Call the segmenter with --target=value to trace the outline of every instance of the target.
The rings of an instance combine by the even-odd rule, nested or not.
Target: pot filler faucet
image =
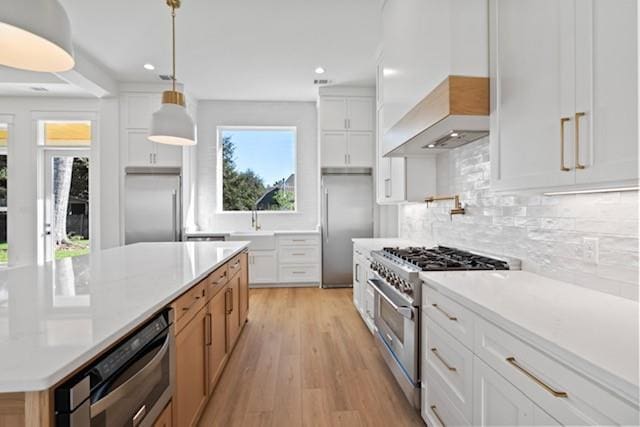
[[[256,231],[260,230],[261,228],[258,221],[258,212],[257,205],[255,205],[252,211],[252,228]]]

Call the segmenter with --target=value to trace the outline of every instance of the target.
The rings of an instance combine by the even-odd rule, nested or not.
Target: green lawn
[[[69,245],[64,245],[61,247],[56,249],[55,254],[55,259],[60,259],[82,255],[85,255],[89,253],[89,240],[77,240],[73,239]],[[8,259],[8,245],[5,241],[4,243],[0,243],[0,263],[7,263]]]

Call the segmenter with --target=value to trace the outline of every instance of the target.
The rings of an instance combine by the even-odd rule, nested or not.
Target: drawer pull
[[[514,357],[507,357],[506,361],[523,373],[554,396],[562,398],[567,398],[569,395],[565,392],[555,390],[551,387],[529,372],[518,363]]]
[[[306,272],[302,271],[293,271],[292,274],[301,275],[306,274]]]
[[[200,299],[200,296],[196,296],[195,295],[194,300],[191,304],[186,307],[182,307],[183,312],[184,311],[188,311],[198,302],[196,301]]]
[[[229,267],[232,269],[236,269],[240,267],[241,262],[239,261],[238,261],[233,265]]]
[[[437,304],[433,303],[432,306],[446,316],[449,320],[453,321],[457,321],[458,320],[457,317],[452,316],[444,310]]]
[[[446,425],[443,421],[439,414],[438,414],[436,405],[431,405],[430,408],[433,414],[434,414],[438,421],[442,426],[442,427],[446,427]]]
[[[439,353],[436,348],[431,348],[431,351],[436,357],[448,370],[452,372],[456,372],[457,370],[457,368],[450,366],[443,358]]]
[[[303,253],[292,253],[292,256],[304,256],[307,254]]]

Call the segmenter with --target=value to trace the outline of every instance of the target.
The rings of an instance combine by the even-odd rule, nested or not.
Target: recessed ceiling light
[[[143,67],[147,70],[150,70],[151,71],[155,69],[155,66],[149,63],[145,63]]]
[[[460,135],[456,132],[453,132],[449,135],[452,137],[457,137]]]
[[[434,148],[435,146],[435,144],[430,144],[426,147],[430,148]]]
[[[325,73],[325,69],[322,67],[318,67],[315,69],[315,73],[317,74],[321,74]]]

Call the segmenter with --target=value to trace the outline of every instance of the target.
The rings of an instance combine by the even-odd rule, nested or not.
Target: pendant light
[[[183,93],[176,90],[176,70],[175,13],[176,9],[180,7],[180,0],[166,0],[167,5],[171,8],[172,24],[172,48],[173,52],[172,75],[172,90],[163,92],[162,99],[162,104],[159,110],[152,115],[152,120],[149,139],[154,142],[172,145],[196,145],[194,123],[185,108],[185,98]]]
[[[18,69],[43,72],[60,72],[67,71],[73,68],[75,64],[72,45],[70,24],[67,14],[58,0],[21,0],[17,1],[0,1],[0,64]]]

